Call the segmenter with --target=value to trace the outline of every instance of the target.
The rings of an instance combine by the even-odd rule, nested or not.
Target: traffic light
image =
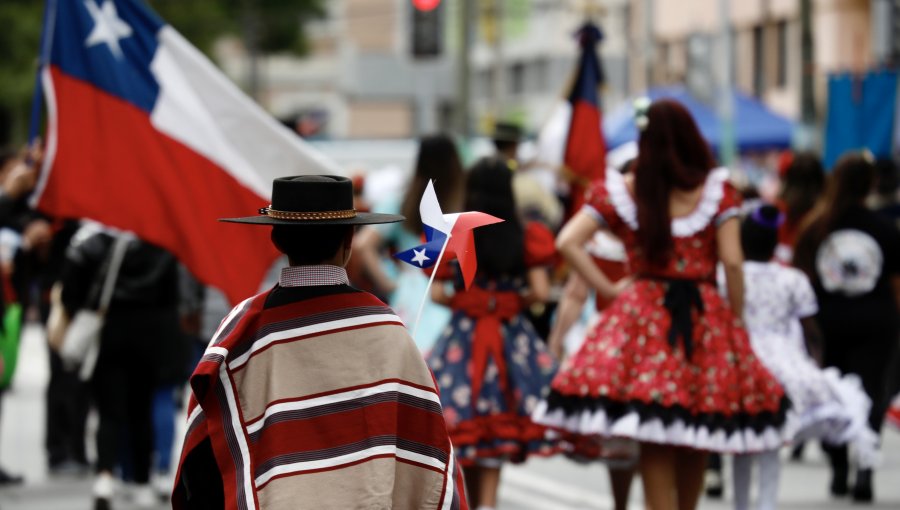
[[[443,37],[442,23],[443,5],[441,0],[412,0],[410,4],[412,9],[412,55],[417,58],[435,57],[441,54]]]
[[[413,7],[417,10],[425,12],[431,11],[435,9],[441,2],[441,0],[412,0]]]

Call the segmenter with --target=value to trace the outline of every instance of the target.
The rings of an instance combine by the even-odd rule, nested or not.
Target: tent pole
[[[734,117],[734,105],[732,75],[732,40],[730,26],[730,11],[729,0],[719,0],[720,28],[720,70],[719,91],[717,104],[720,123],[719,163],[724,166],[730,166],[736,161],[736,152]]]

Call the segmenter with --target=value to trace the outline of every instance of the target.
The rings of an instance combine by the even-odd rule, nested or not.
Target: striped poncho
[[[186,436],[173,495],[173,508],[280,509],[466,509],[466,504],[433,377],[399,318],[380,300],[345,285],[289,288],[281,286],[243,302],[226,317],[191,378],[192,391]]]

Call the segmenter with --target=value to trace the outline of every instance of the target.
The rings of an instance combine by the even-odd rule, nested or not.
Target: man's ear
[[[352,243],[357,227],[352,225],[346,232],[344,241],[345,245],[345,249],[352,249]]]
[[[351,255],[353,238],[356,230],[356,226],[351,226],[353,227],[348,228],[344,238],[343,245],[343,256],[346,264],[349,260]]]

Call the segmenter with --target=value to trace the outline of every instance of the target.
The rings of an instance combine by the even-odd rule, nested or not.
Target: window
[[[761,97],[765,91],[765,71],[764,38],[764,30],[762,26],[756,26],[753,30],[753,91],[755,96]]]
[[[521,62],[515,62],[510,68],[510,92],[515,95],[525,93],[525,64]]]
[[[664,42],[659,45],[657,68],[661,71],[661,76],[659,77],[663,83],[669,83],[672,79],[673,69],[673,64],[671,58],[672,43],[668,42]]]
[[[548,61],[546,57],[538,57],[533,64],[533,71],[534,77],[532,82],[536,92],[544,92],[550,90],[548,75]]]
[[[487,68],[477,72],[476,85],[476,89],[475,93],[476,97],[490,97],[493,92],[493,68]]]
[[[788,25],[787,21],[780,21],[777,25],[777,49],[778,57],[776,75],[776,86],[782,88],[787,86],[788,62]]]

